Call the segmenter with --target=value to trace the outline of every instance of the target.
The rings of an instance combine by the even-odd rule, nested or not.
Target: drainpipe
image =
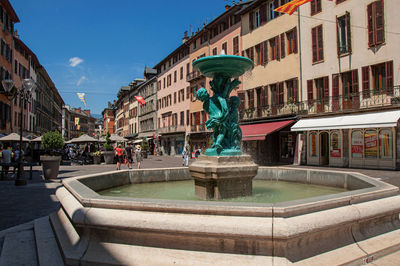
[[[300,16],[300,6],[298,9],[298,31],[299,51],[299,56],[300,78],[300,83],[301,99],[301,103],[303,103],[303,84],[302,79],[303,81],[302,70],[302,57],[301,40],[301,33]]]

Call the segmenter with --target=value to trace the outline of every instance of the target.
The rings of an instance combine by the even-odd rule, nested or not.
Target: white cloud
[[[71,67],[75,67],[76,66],[83,62],[84,62],[84,60],[78,57],[74,57],[69,59],[70,65]]]
[[[77,85],[78,86],[80,86],[83,81],[87,80],[88,79],[84,76],[83,76],[78,80]]]

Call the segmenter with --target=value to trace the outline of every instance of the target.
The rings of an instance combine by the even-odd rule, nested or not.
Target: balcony
[[[373,92],[371,91],[370,95],[366,95],[362,92],[319,99],[309,101],[297,102],[293,101],[275,105],[271,105],[260,107],[256,107],[239,110],[239,120],[243,121],[252,119],[263,118],[286,115],[310,115],[324,113],[338,113],[379,108],[380,107],[388,107],[395,106],[400,107],[400,85],[392,88]]]
[[[174,125],[176,126],[163,127],[158,129],[158,133],[163,134],[164,132],[164,134],[168,133],[185,132],[186,130],[186,129],[184,125]]]
[[[186,79],[187,82],[189,82],[205,77],[198,71],[194,71],[192,72],[187,74]]]
[[[204,122],[203,124],[195,125],[191,125],[191,130],[192,134],[194,132],[209,132],[209,131],[206,127]]]

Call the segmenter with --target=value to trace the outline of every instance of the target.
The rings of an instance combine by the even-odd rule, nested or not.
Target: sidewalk
[[[59,208],[59,204],[55,194],[56,189],[61,185],[61,179],[115,170],[115,165],[108,165],[103,164],[99,165],[82,165],[60,166],[59,180],[45,181],[42,178],[42,173],[41,166],[34,166],[33,176],[32,180],[28,180],[28,172],[25,173],[28,185],[19,187],[14,185],[14,181],[10,179],[0,181],[0,231],[16,225],[22,224],[47,215],[55,211]],[[389,171],[360,169],[338,168],[323,167],[301,166],[288,165],[282,167],[294,167],[340,171],[344,171],[359,172],[394,185],[400,187],[400,171]],[[142,169],[151,168],[182,167],[182,158],[179,156],[150,156],[142,161]],[[120,169],[128,169],[123,164]],[[190,164],[196,159],[190,159]],[[136,169],[136,164],[132,167]]]

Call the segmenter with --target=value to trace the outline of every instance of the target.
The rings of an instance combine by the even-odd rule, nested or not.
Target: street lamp
[[[17,87],[13,92],[12,90],[14,86],[14,81],[9,79],[4,81],[3,79],[2,84],[4,88],[6,96],[11,96],[10,103],[14,98],[19,96],[19,104],[21,109],[20,112],[20,130],[19,153],[18,168],[17,177],[15,180],[15,185],[18,186],[26,185],[26,180],[24,174],[24,166],[22,152],[22,148],[23,144],[22,140],[23,136],[23,107],[25,103],[30,101],[32,95],[31,92],[36,86],[34,81],[31,79],[24,79],[22,82],[22,88],[18,89]]]

